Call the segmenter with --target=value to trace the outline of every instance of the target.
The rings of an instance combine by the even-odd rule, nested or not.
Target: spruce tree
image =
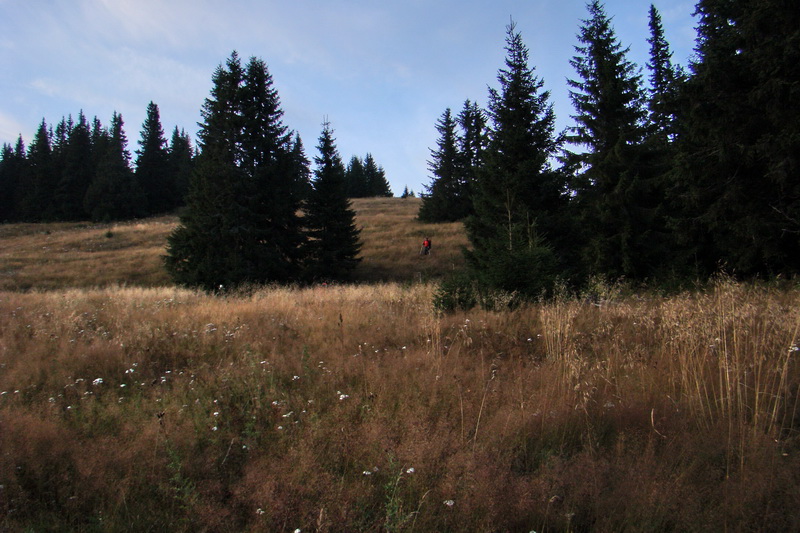
[[[570,95],[576,113],[568,141],[580,149],[568,154],[567,161],[577,172],[573,186],[582,227],[588,230],[584,234],[583,263],[591,274],[602,274],[611,277],[644,278],[657,268],[660,249],[654,245],[658,242],[655,227],[657,200],[653,192],[653,170],[643,143],[645,138],[645,97],[637,67],[625,57],[629,49],[623,49],[600,1],[594,0],[588,4],[589,19],[584,20],[578,36],[580,44],[575,47],[577,54],[570,62],[580,78],[569,81]]]
[[[173,176],[174,189],[173,208],[185,205],[194,163],[194,152],[189,135],[183,130],[179,130],[177,125],[173,131],[167,155],[167,161],[169,169],[169,173]]]
[[[345,169],[338,152],[330,123],[325,120],[317,147],[319,155],[314,158],[315,166],[312,188],[305,206],[305,223],[309,238],[307,246],[307,278],[314,280],[347,280],[360,260],[358,256],[360,248],[359,237],[360,232],[355,225],[355,214],[346,195],[345,182]]]
[[[75,124],[70,127],[63,151],[63,167],[55,193],[56,208],[60,220],[81,220],[87,216],[83,203],[86,193],[94,178],[95,170],[92,139],[90,129],[82,110]]]
[[[466,220],[467,233],[473,249],[467,253],[468,265],[474,277],[489,288],[517,292],[526,297],[536,297],[549,288],[554,280],[558,260],[557,251],[548,243],[555,238],[559,219],[564,203],[564,184],[560,174],[551,168],[550,162],[560,144],[554,133],[555,117],[548,91],[543,90],[544,83],[528,64],[528,50],[512,21],[507,27],[505,68],[498,71],[500,90],[490,89],[488,110],[490,119],[489,143],[473,194],[475,215]]]
[[[476,103],[466,100],[462,110],[456,118],[461,130],[458,140],[459,154],[459,167],[461,171],[462,195],[460,210],[463,214],[462,218],[473,213],[472,191],[484,164],[484,158],[488,140],[487,135],[487,121],[486,114]]]
[[[98,162],[95,176],[85,195],[84,208],[93,221],[105,221],[131,219],[146,214],[144,195],[130,166],[130,155],[127,149],[127,143],[122,116],[114,111],[109,131],[98,135],[96,145]]]
[[[18,201],[21,191],[25,186],[26,170],[27,162],[24,143],[20,134],[14,148],[9,144],[4,144],[2,151],[2,160],[0,160],[0,221],[15,221],[20,220]]]
[[[361,158],[355,155],[351,157],[346,169],[346,189],[348,198],[360,198],[369,196],[367,189],[367,185],[363,162]]]
[[[376,163],[372,155],[368,152],[364,159],[363,165],[367,194],[368,197],[392,197],[393,195],[388,181],[386,178],[384,169]]]
[[[300,210],[306,192],[308,172],[300,138],[283,124],[283,112],[278,94],[266,64],[258,58],[251,58],[247,66],[242,93],[243,107],[243,141],[242,168],[247,176],[237,200],[242,209],[242,225],[247,228],[249,244],[246,249],[246,255],[253,270],[249,275],[260,281],[291,281],[297,278],[303,261],[302,250],[304,239]]]
[[[202,109],[203,121],[199,135],[201,150],[193,176],[186,208],[179,226],[168,239],[167,269],[177,282],[212,289],[239,285],[244,283],[283,282],[299,278],[302,261],[302,244],[304,239],[299,212],[305,184],[296,151],[298,143],[292,143],[292,135],[282,123],[282,109],[270,75],[263,61],[252,57],[245,70],[235,51],[223,66],[219,65],[212,78],[213,88]]]
[[[57,183],[57,175],[54,165],[53,150],[51,144],[51,134],[43,118],[28,151],[29,183],[24,195],[20,201],[20,209],[25,213],[24,219],[34,221],[42,221],[53,220],[55,216],[53,198],[53,192]]]
[[[178,195],[175,175],[169,161],[169,154],[166,141],[160,119],[159,107],[152,100],[147,107],[146,117],[141,129],[141,137],[138,143],[140,147],[137,151],[136,168],[136,178],[145,195],[145,205],[147,214],[156,214],[165,212],[175,207],[179,201],[175,200]]]
[[[701,0],[697,5],[699,20],[696,57],[683,93],[684,108],[675,177],[682,202],[687,207],[677,227],[700,275],[707,275],[721,267],[738,276],[794,274],[800,271],[800,186],[797,179],[800,148],[800,115],[797,104],[800,53],[797,44],[800,40],[800,14],[777,0],[755,4],[738,0]]]
[[[234,52],[224,65],[219,65],[212,76],[212,88],[201,109],[202,122],[198,133],[200,150],[190,185],[186,208],[181,215],[179,225],[169,237],[165,265],[173,280],[182,285],[196,286],[209,290],[236,285],[243,282],[238,271],[240,251],[232,236],[240,234],[231,214],[234,203],[234,185],[243,178],[237,163],[241,141],[241,120],[240,87],[243,82],[243,73],[239,56]]]
[[[649,22],[650,36],[648,40],[650,47],[649,61],[647,65],[650,75],[650,87],[648,100],[649,120],[651,129],[650,136],[655,136],[661,143],[666,144],[674,140],[676,135],[677,95],[683,76],[682,70],[672,64],[672,54],[665,36],[661,16],[656,7],[651,4],[649,12]]]
[[[427,193],[423,195],[418,215],[419,220],[427,223],[450,222],[462,219],[466,214],[462,207],[466,193],[461,179],[462,171],[460,154],[458,150],[458,140],[456,132],[456,122],[449,107],[447,108],[436,123],[436,128],[439,134],[436,150],[431,150],[431,160],[427,163],[432,176],[431,186],[426,186]]]

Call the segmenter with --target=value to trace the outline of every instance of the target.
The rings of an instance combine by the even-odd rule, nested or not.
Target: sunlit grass
[[[77,223],[0,225],[0,290],[55,289],[65,287],[93,288],[120,285],[153,287],[169,285],[170,281],[163,267],[161,258],[166,252],[166,239],[177,223],[177,217],[161,217],[128,223],[106,224]],[[424,281],[438,278],[463,264],[461,248],[467,244],[462,224],[421,224],[415,219],[419,206],[419,198],[353,199],[353,207],[357,214],[356,225],[361,228],[362,260],[356,271],[356,281],[365,282],[388,281]],[[420,245],[426,235],[434,240],[434,252],[428,256],[419,256]]]
[[[182,289],[119,287],[0,293],[0,479],[4,529],[65,529],[117,529],[312,530],[649,530],[740,529],[793,530],[800,519],[794,505],[800,469],[797,422],[799,292],[720,282],[706,293],[614,299],[599,305],[568,297],[503,313],[476,311],[441,316],[431,307],[432,285],[383,284],[302,288],[265,288],[219,297]]]
[[[722,278],[705,290],[666,297],[650,294],[627,296],[617,286],[596,287],[599,300],[564,295],[502,313],[478,310],[442,315],[433,308],[434,280],[459,265],[466,240],[460,224],[425,225],[415,221],[418,199],[354,200],[364,244],[358,284],[304,287],[249,287],[220,296],[170,286],[159,265],[165,239],[177,221],[168,217],[118,225],[61,224],[0,226],[0,530],[163,531],[651,531],[745,530],[788,531],[800,529],[797,495],[800,488],[799,397],[800,291],[787,283],[783,288],[739,284]],[[425,236],[433,238],[433,254],[421,257],[418,248]]]

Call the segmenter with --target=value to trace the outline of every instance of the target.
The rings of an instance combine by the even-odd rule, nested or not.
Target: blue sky
[[[506,26],[512,16],[530,52],[530,64],[551,93],[559,130],[571,124],[572,110],[565,79],[576,76],[569,64],[586,7],[583,0],[341,0],[231,0],[0,0],[0,143],[15,143],[20,133],[28,145],[43,117],[52,126],[64,116],[84,111],[90,121],[95,115],[107,126],[114,110],[122,115],[131,153],[137,149],[147,105],[152,99],[159,107],[166,137],[176,125],[195,137],[203,101],[210,93],[212,72],[236,49],[243,58],[260,57],[267,63],[282,102],[286,126],[300,133],[309,158],[314,157],[323,119],[330,119],[343,160],[370,152],[383,167],[396,195],[406,186],[418,193],[430,180],[427,162],[437,139],[435,123],[448,106],[457,112],[467,98],[485,107],[489,87],[497,87],[497,70],[503,67]],[[629,58],[644,68],[648,58],[648,0],[606,0],[605,5],[622,45],[630,47]],[[694,1],[656,0],[675,62],[686,66],[694,48]]]

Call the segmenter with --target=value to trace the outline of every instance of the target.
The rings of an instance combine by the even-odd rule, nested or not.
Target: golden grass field
[[[751,285],[721,279],[701,290],[673,295],[623,295],[616,286],[601,287],[599,302],[566,295],[506,312],[472,311],[441,315],[433,307],[434,279],[459,264],[464,231],[457,225],[421,225],[413,220],[416,200],[385,199],[355,201],[365,244],[359,284],[306,287],[268,287],[219,296],[170,286],[157,267],[173,218],[110,226],[8,226],[0,228],[4,290],[0,291],[0,531],[499,531],[800,531],[799,346],[800,290],[791,284]],[[418,244],[427,233],[434,239],[434,255],[420,259]],[[63,261],[67,266],[39,279],[35,269]],[[117,256],[103,245],[118,246]]]
[[[162,266],[161,256],[165,254],[166,238],[177,224],[177,217],[161,217],[139,221],[107,224],[69,223],[0,225],[0,290],[15,290],[105,287],[122,285],[151,287],[169,285],[170,281]],[[439,277],[464,263],[460,248],[467,243],[462,224],[424,224],[414,220],[419,207],[419,198],[353,199],[353,208],[357,214],[356,225],[362,229],[362,261],[355,274],[358,281],[422,281]],[[419,256],[420,245],[426,235],[433,239],[434,249],[430,256]]]

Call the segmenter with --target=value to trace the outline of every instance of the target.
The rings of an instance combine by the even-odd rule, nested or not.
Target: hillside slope
[[[177,223],[177,217],[159,217],[136,221],[110,224],[70,223],[0,225],[0,290],[42,290],[66,288],[104,287],[118,285],[152,287],[172,284],[161,265],[161,257],[165,252],[166,239]],[[364,282],[425,280],[438,277],[462,264],[461,247],[467,243],[462,224],[422,224],[416,220],[419,198],[370,198],[353,200],[353,207],[357,213],[357,225],[362,228],[362,262],[356,271],[356,281]],[[432,237],[434,247],[431,256],[419,256],[419,247],[425,236]]]

